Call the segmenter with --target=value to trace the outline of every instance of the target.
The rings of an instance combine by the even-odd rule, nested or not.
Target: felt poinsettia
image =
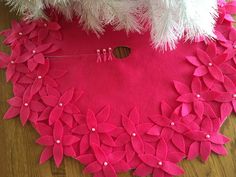
[[[84,153],[94,144],[100,145],[102,143],[108,146],[115,146],[114,140],[112,138],[109,134],[110,133],[116,128],[116,126],[108,122],[107,122],[109,118],[110,114],[110,108],[109,106],[105,106],[101,111],[96,114],[91,110],[88,110],[84,121],[83,119],[81,124],[80,124],[72,130],[72,132],[82,136],[82,138],[80,144],[80,153],[82,154]]]
[[[215,44],[213,43],[210,45],[209,45],[206,52],[198,47],[197,52],[196,50],[197,56],[187,56],[186,58],[192,65],[196,66],[196,68],[193,74],[194,76],[201,77],[208,76],[209,78],[209,74],[213,79],[211,79],[211,82],[215,81],[213,80],[215,79],[221,82],[225,81],[224,80],[224,77],[223,72],[228,72],[226,73],[231,72],[230,69],[234,72],[235,70],[233,67],[226,63],[225,63],[227,59],[228,55],[229,54],[224,53],[219,55],[217,55],[216,48]],[[204,80],[208,86],[212,85],[212,83],[207,83],[207,81],[209,80],[205,79]],[[221,68],[222,66],[224,69],[224,70]],[[225,71],[225,69],[229,69],[227,70]]]
[[[152,126],[152,124],[148,123],[141,123],[139,122],[140,118],[139,112],[138,112],[137,108],[133,108],[130,113],[129,116],[123,115],[122,118],[122,124],[124,132],[121,132],[120,134],[115,141],[117,146],[126,146],[126,157],[128,161],[132,160],[135,154],[134,152],[136,152],[138,154],[143,154],[144,152],[144,145],[143,134],[147,132]]]
[[[163,102],[162,102],[161,106],[162,114],[151,117],[149,118],[156,124],[146,133],[158,136],[164,139],[167,141],[171,140],[172,142],[180,151],[185,152],[185,141],[183,135],[181,134],[189,130],[188,129],[186,125],[182,122],[182,118],[181,117],[176,114],[178,113],[171,111],[173,110],[167,103]]]
[[[231,113],[233,109],[236,113],[236,87],[235,85],[230,78],[225,76],[224,86],[226,90],[226,92],[222,92],[216,97],[216,101],[221,102],[222,102],[221,107],[221,118],[224,119],[229,115],[231,114]]]
[[[24,74],[28,72],[28,71],[27,67],[23,64],[20,64],[16,63],[16,59],[20,56],[21,52],[21,50],[20,45],[15,45],[13,50],[10,56],[9,56],[5,54],[0,52],[0,67],[2,68],[6,68],[6,80],[9,81],[15,82],[19,79],[20,75],[20,73],[24,73]]]
[[[190,145],[188,155],[188,159],[192,159],[199,155],[203,161],[207,160],[211,152],[212,151],[218,154],[222,155],[226,155],[228,153],[227,152],[223,145],[229,141],[229,139],[218,132],[220,124],[219,120],[215,119],[214,121],[207,117],[205,117],[202,121],[201,126],[201,130],[199,131],[191,131],[186,133],[185,135],[190,138],[194,140],[194,142]]]
[[[35,37],[39,38],[38,39],[38,43],[39,41],[40,43],[46,39],[47,39],[48,36],[52,36],[55,39],[61,40],[61,35],[60,31],[61,27],[57,22],[51,21],[39,20],[35,23],[37,24],[37,28],[35,28],[33,32],[30,34],[29,38],[31,39]]]
[[[36,24],[34,23],[29,23],[23,22],[19,23],[15,21],[12,21],[11,28],[11,29],[4,33],[6,38],[3,43],[13,46],[20,43],[21,44],[23,43],[26,38],[27,40],[28,35],[33,31],[36,26]]]
[[[135,175],[144,177],[150,175],[151,173],[153,177],[170,177],[174,175],[176,176],[180,175],[184,173],[184,171],[174,163],[167,159],[168,155],[168,150],[167,145],[164,139],[160,139],[157,146],[155,154],[148,153],[146,154],[140,154],[139,156],[142,161],[142,163],[135,169],[134,174]]]
[[[51,125],[54,123],[62,116],[63,112],[66,112],[70,114],[75,113],[79,113],[79,110],[74,103],[74,98],[72,98],[76,95],[74,95],[75,91],[74,88],[67,90],[62,94],[56,89],[48,85],[47,86],[47,91],[48,95],[42,96],[41,97],[41,98],[46,105],[53,107],[49,115],[49,124]]]
[[[209,114],[214,116],[214,112],[211,108],[211,106],[206,102],[212,101],[216,98],[219,93],[215,91],[213,91],[206,89],[203,88],[201,80],[197,77],[194,77],[191,84],[191,89],[186,85],[180,82],[176,81],[174,81],[174,85],[177,91],[180,95],[176,100],[182,103],[182,111],[181,111],[183,116],[188,115],[192,110],[200,117],[198,118],[202,118],[203,114]]]
[[[33,71],[38,65],[39,64],[44,64],[45,62],[45,55],[52,52],[50,49],[50,47],[53,45],[50,43],[46,44],[42,44],[36,45],[32,42],[28,40],[24,43],[24,45],[27,50],[27,51],[22,54],[19,58],[17,58],[16,62],[19,63],[27,62],[28,67],[30,71]]]
[[[29,120],[32,113],[33,112],[42,112],[45,108],[45,107],[40,101],[32,99],[32,98],[30,95],[30,87],[28,87],[26,88],[20,85],[15,85],[14,92],[14,97],[8,100],[8,102],[10,105],[10,107],[4,116],[5,119],[9,119],[13,118],[18,115],[20,115],[20,120],[24,126],[28,119]]]
[[[40,164],[44,163],[46,161],[52,157],[53,157],[57,167],[59,167],[63,159],[63,155],[73,157],[77,156],[72,146],[74,144],[78,142],[79,141],[79,137],[69,134],[65,134],[64,128],[62,122],[58,121],[51,127],[43,123],[39,123],[35,125],[36,129],[42,137],[38,138],[36,142],[41,145],[45,146],[45,148],[42,153],[40,159]]]
[[[116,151],[109,153],[105,151],[99,146],[93,143],[92,147],[93,151],[93,154],[84,154],[77,157],[77,161],[78,159],[82,164],[86,165],[84,172],[87,173],[93,174],[94,177],[117,177],[116,173],[129,171],[128,170],[130,169],[129,165],[123,160],[125,153],[124,151]]]
[[[61,70],[58,72],[49,72],[50,67],[49,62],[50,61],[46,60],[44,65],[39,65],[37,69],[32,72],[28,73],[21,77],[18,81],[18,83],[24,84],[28,84],[32,85],[31,88],[31,95],[33,95],[40,91],[41,88],[48,85],[52,87],[57,87],[58,85],[55,79],[61,78],[67,72]]]

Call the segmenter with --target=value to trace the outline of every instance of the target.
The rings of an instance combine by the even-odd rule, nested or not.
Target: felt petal
[[[215,144],[222,144],[222,145],[228,142],[229,141],[229,137],[228,139],[227,137],[222,135],[219,133],[213,133],[215,134],[211,134],[211,138],[208,140]]]
[[[186,136],[191,139],[198,141],[202,141],[205,140],[206,133],[202,131],[196,130],[192,130],[190,131],[185,133],[185,137]]]
[[[90,145],[94,144],[99,145],[100,145],[100,140],[99,136],[97,132],[93,132],[89,134]]]
[[[23,125],[25,125],[27,121],[29,118],[30,114],[30,110],[28,106],[26,107],[27,106],[22,106],[20,110],[20,118]]]
[[[134,174],[136,176],[145,177],[151,174],[153,170],[153,168],[142,163],[135,169]]]
[[[116,126],[112,125],[114,124],[106,123],[100,123],[99,125],[98,123],[97,129],[99,133],[108,133],[114,130],[115,130]]]
[[[189,87],[182,83],[177,81],[174,81],[174,86],[177,91],[180,95],[185,94],[190,92],[190,91]]]
[[[201,130],[208,132],[212,132],[213,130],[213,124],[211,120],[211,119],[206,117],[206,118],[203,119],[201,125]]]
[[[217,55],[214,59],[214,64],[215,62],[218,66],[225,62],[227,58],[228,54],[226,53],[222,53],[224,54]]]
[[[122,124],[124,128],[127,132],[127,133],[131,135],[132,133],[136,133],[136,128],[134,123],[128,118],[124,116],[122,118]]]
[[[159,159],[163,160],[166,159],[168,150],[167,145],[164,139],[160,139],[160,140],[157,145],[156,151],[156,155]]]
[[[192,92],[195,93],[200,93],[202,89],[202,84],[200,79],[198,78],[193,78],[191,85]]]
[[[129,119],[135,124],[137,124],[135,125],[139,124],[139,119],[140,119],[138,110],[136,107],[132,109],[129,115]]]
[[[155,123],[160,126],[165,126],[163,127],[168,126],[169,126],[171,122],[172,121],[165,116],[159,115],[157,115],[149,118]]]
[[[90,110],[88,110],[87,113],[86,120],[89,131],[90,130],[93,128],[95,128],[96,130],[97,126],[97,120],[94,113]]]
[[[206,75],[208,72],[208,70],[206,66],[202,65],[198,67],[194,70],[194,71],[193,75],[196,76],[200,77]]]
[[[117,177],[116,173],[113,167],[114,166],[108,165],[107,166],[103,166],[103,170],[105,177]]]
[[[10,81],[13,76],[15,73],[15,65],[13,64],[9,64],[6,71],[6,80],[9,81]]]
[[[153,168],[157,167],[159,160],[154,156],[150,154],[142,154],[144,155],[139,155],[139,158],[146,164],[151,167],[155,167]]]
[[[211,150],[211,143],[209,142],[201,142],[200,145],[200,151],[201,159],[204,161],[206,161],[208,158],[210,154]]]
[[[13,97],[7,100],[9,101],[7,101],[11,106],[16,107],[21,107],[22,103],[22,98],[18,97]]]
[[[41,152],[40,160],[40,164],[42,164],[46,162],[48,160],[53,156],[53,152],[52,147],[45,147],[42,153]]]
[[[185,152],[185,142],[184,137],[180,134],[175,133],[172,138],[172,141],[175,146],[182,152]]]
[[[125,152],[123,151],[116,151],[112,153],[111,152],[108,156],[108,159],[111,164],[115,164],[122,160],[124,158],[125,154]]]
[[[51,106],[53,107],[57,105],[58,101],[58,97],[54,96],[55,95],[50,95],[48,96],[42,96],[41,98],[46,105]]]
[[[220,109],[221,115],[221,119],[225,120],[231,113],[233,109],[231,104],[229,103],[222,103]]]
[[[63,115],[62,113],[61,120],[61,121],[71,128],[73,127],[73,123],[74,119],[73,121],[73,115],[65,113]]]
[[[161,168],[166,172],[171,175],[182,175],[184,172],[184,170],[179,167],[175,164],[169,161],[165,161],[163,164],[163,166]]]
[[[231,65],[226,63],[224,63],[220,65],[220,68],[224,74],[235,74],[236,73],[236,69]]]
[[[193,94],[191,93],[186,93],[188,94],[184,94],[178,97],[177,100],[177,101],[185,103],[189,103],[193,102],[195,98]]]
[[[31,92],[30,90],[31,95],[35,95],[41,88],[43,83],[43,80],[41,79],[35,79],[31,87]]]
[[[169,117],[172,113],[172,109],[166,102],[162,101],[161,104],[161,111],[162,115],[167,116],[165,117]]]
[[[63,145],[68,146],[73,144],[79,141],[79,137],[71,135],[64,135],[63,138]]]
[[[52,108],[50,107],[46,107],[43,111],[43,113],[42,111],[38,119],[40,121],[49,119],[49,115],[50,113]]]
[[[56,22],[49,22],[48,25],[48,29],[51,30],[56,31],[61,29],[61,26]]]
[[[45,76],[44,79],[44,85],[50,85],[52,87],[58,87],[58,83],[52,78],[48,76]]]
[[[112,165],[114,166],[113,167],[117,173],[123,173],[129,171],[131,168],[128,163],[123,160],[121,160],[117,163]]]
[[[232,102],[234,110],[235,113],[236,111],[236,100],[233,100]]]
[[[226,148],[222,145],[215,144],[211,144],[211,150],[217,154],[222,155],[227,155],[228,154]]]
[[[55,141],[60,140],[62,140],[63,135],[64,131],[64,129],[62,123],[59,121],[58,121],[54,124],[53,131],[53,136]]]
[[[27,65],[30,71],[34,71],[38,65],[38,63],[31,59],[27,61]]]
[[[79,162],[85,165],[87,165],[95,161],[96,161],[96,159],[94,155],[95,154],[83,154],[85,155],[81,155],[76,158],[76,160],[79,160]]]
[[[92,148],[94,152],[94,154],[97,160],[100,164],[102,164],[106,161],[108,160],[104,152],[98,145],[94,144],[93,143]]]
[[[153,177],[169,177],[166,175],[169,175],[160,168],[155,168],[153,171]]]
[[[54,140],[52,136],[46,135],[44,136],[43,136],[38,139],[37,139],[36,143],[40,144],[41,145],[48,146],[52,146],[54,144]]]
[[[216,44],[214,42],[210,42],[212,43],[208,44],[206,51],[210,58],[211,56],[211,58],[215,57],[215,56],[217,52]]]
[[[224,82],[224,86],[228,92],[235,92],[236,91],[236,87],[232,80],[229,78],[225,76]]]
[[[151,123],[142,123],[138,125],[137,126],[136,128],[140,136],[141,135],[146,134],[154,125]]]
[[[172,162],[175,163],[177,163],[184,159],[186,156],[186,154],[184,153],[179,152],[175,151],[171,152],[168,152],[168,154],[167,159]]]
[[[134,138],[132,135],[131,140],[131,142],[133,147],[136,153],[137,152],[139,154],[143,154],[144,152],[144,146],[142,138],[138,135],[137,134]]]
[[[42,123],[37,123],[35,126],[36,130],[41,136],[46,135],[52,135],[52,128],[46,124]]]
[[[161,133],[162,128],[160,126],[154,125],[153,127],[148,130],[147,134],[157,136],[159,136]]]
[[[126,133],[121,133],[123,134],[120,134],[117,138],[115,142],[117,146],[124,146],[122,145],[126,144],[131,141],[130,137],[131,136]]]
[[[100,141],[104,144],[108,146],[113,146],[111,147],[115,146],[116,146],[116,145],[113,139],[110,135],[105,133],[101,133],[100,136]]]
[[[60,92],[55,88],[49,85],[46,85],[46,90],[48,95],[52,95],[56,97],[57,98],[61,97],[60,96]]]
[[[204,111],[204,106],[203,102],[199,101],[195,101],[193,102],[193,106],[195,113],[200,117],[198,118],[202,118]]]
[[[48,35],[48,30],[45,28],[41,28],[40,30],[39,28],[38,35],[38,39],[39,41],[43,41]]]
[[[80,148],[79,146],[80,150],[80,154],[82,154],[86,153],[86,152],[89,148],[90,147],[89,140],[89,135],[84,135],[81,139],[80,144]]]
[[[57,167],[59,167],[63,159],[63,148],[61,144],[55,144],[53,147],[53,154],[54,160],[56,164]]]
[[[184,116],[186,116],[191,113],[192,109],[192,105],[187,103],[182,103],[181,115]]]
[[[52,44],[50,43],[46,43],[48,44],[43,44],[38,46],[36,49],[37,53],[40,53],[48,49]]]
[[[223,82],[224,80],[224,76],[222,72],[217,66],[213,65],[214,66],[208,67],[208,68],[211,75],[217,80]]]
[[[37,53],[39,54],[34,55],[33,60],[35,63],[44,64],[45,62],[45,58],[43,54],[41,53]]]
[[[198,142],[194,142],[190,145],[187,157],[188,160],[191,160],[197,157],[200,153],[200,143]]]
[[[210,62],[211,62],[210,58],[206,52],[199,48],[197,48],[197,56],[200,61],[205,65],[206,65]]]
[[[93,162],[89,164],[84,168],[84,172],[87,173],[96,173],[102,170],[102,166],[96,161],[94,162]]]
[[[73,147],[74,146],[66,146],[65,148],[64,146],[63,152],[64,150],[64,155],[70,157],[75,158],[76,157],[76,153]]]
[[[196,66],[200,66],[201,64],[198,59],[194,56],[187,56],[186,58],[188,62],[189,62],[193,65]]]
[[[88,134],[90,131],[89,132],[88,128],[86,124],[83,124],[79,125],[72,130],[72,132],[80,135]]]
[[[67,90],[61,97],[59,101],[60,102],[62,102],[64,104],[68,104],[72,99],[74,92],[74,88]]]
[[[96,117],[98,122],[103,122],[107,121],[110,115],[110,106],[105,106],[100,112],[96,114]]]
[[[4,119],[10,119],[16,117],[18,114],[19,116],[20,110],[20,108],[15,107],[11,106],[12,107],[8,108],[7,112],[4,114]]]
[[[62,107],[57,106],[53,108],[49,116],[49,124],[51,125],[57,121],[60,117],[62,115],[63,109]]]
[[[169,128],[163,128],[161,132],[161,137],[167,141],[169,141],[172,137],[174,133],[175,132],[171,129]]]

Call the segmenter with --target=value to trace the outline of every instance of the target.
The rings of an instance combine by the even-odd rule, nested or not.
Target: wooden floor
[[[6,100],[12,96],[12,92],[11,85],[6,83],[5,78],[5,72],[0,70],[0,177],[82,177],[89,176],[82,173],[82,166],[77,161],[67,158],[64,161],[61,167],[57,169],[52,160],[43,165],[39,165],[38,162],[42,148],[34,143],[38,136],[31,126],[27,125],[23,128],[20,123],[19,119],[15,119],[7,121],[2,119],[4,113],[7,109],[8,106]],[[227,136],[231,138],[231,142],[226,145],[229,155],[224,157],[213,155],[210,157],[209,161],[204,164],[198,160],[191,161],[183,161],[180,165],[186,170],[184,177],[236,177],[236,117],[232,116],[227,121],[222,128],[222,132]],[[1,30],[9,26],[11,20],[17,17],[13,14],[9,13],[9,9],[7,8],[0,1],[0,30]],[[129,177],[133,175],[128,174],[121,174],[120,177]],[[4,46],[0,45],[0,49],[6,51],[8,50]]]

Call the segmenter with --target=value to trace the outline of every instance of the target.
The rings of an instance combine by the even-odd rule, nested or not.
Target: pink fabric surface
[[[230,15],[236,12],[235,2],[228,3],[220,2],[219,8],[220,16],[216,28],[217,40],[209,42],[200,41],[192,43],[181,41],[175,51],[162,52],[152,49],[149,45],[150,36],[148,32],[144,34],[131,33],[127,35],[124,31],[113,31],[108,27],[103,35],[99,38],[94,34],[87,33],[77,26],[77,21],[67,22],[62,18],[54,18],[49,22],[41,20],[29,22],[12,22],[12,28],[1,32],[5,37],[4,44],[11,46],[11,55],[0,53],[0,67],[6,69],[6,80],[12,82],[14,96],[8,100],[10,106],[3,118],[11,119],[19,115],[22,124],[31,123],[40,136],[36,142],[45,147],[40,158],[40,164],[53,157],[58,168],[62,162],[64,156],[70,156],[86,166],[83,172],[92,174],[96,177],[114,177],[121,172],[126,172],[133,169],[136,176],[170,177],[183,174],[183,170],[176,164],[185,158],[191,160],[198,156],[205,162],[212,152],[222,155],[228,154],[223,145],[230,140],[219,132],[221,126],[229,115],[236,110],[236,71],[235,66],[236,42],[236,32],[232,25]],[[112,55],[110,51],[119,46],[126,46],[131,48],[131,53],[127,58],[119,59]]]

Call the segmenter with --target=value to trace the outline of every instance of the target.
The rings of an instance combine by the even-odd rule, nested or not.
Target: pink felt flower
[[[13,46],[18,43],[22,44],[24,40],[28,38],[28,36],[34,29],[36,25],[35,23],[24,23],[26,22],[19,23],[15,21],[13,21],[11,25],[11,30],[8,30],[8,32],[4,34],[6,34],[6,39],[4,41],[5,44],[9,44],[9,45]]]
[[[229,139],[218,132],[220,124],[218,120],[216,118],[214,121],[207,117],[205,117],[202,121],[201,126],[201,130],[199,131],[190,131],[185,134],[188,138],[193,139],[194,141],[190,146],[188,154],[188,159],[192,159],[199,155],[203,161],[207,160],[211,152],[212,151],[218,154],[222,155],[226,155],[228,153],[227,152],[223,145],[229,141]]]
[[[31,96],[30,98],[30,87],[27,87],[26,89],[22,86],[18,85],[15,85],[14,92],[14,97],[8,100],[8,102],[10,105],[10,107],[4,116],[5,119],[9,119],[13,118],[18,115],[20,115],[20,118],[23,125],[29,120],[31,115],[32,115],[32,112],[42,112],[45,108],[45,107],[42,103],[37,100],[33,100]]]
[[[93,174],[94,177],[117,177],[116,173],[125,172],[129,170],[130,168],[128,164],[123,160],[125,153],[124,151],[115,151],[111,153],[106,153],[102,148],[95,144],[92,147],[94,154],[86,154],[78,156],[77,158],[82,164],[86,165],[84,172],[87,173]]]
[[[53,108],[50,113],[49,118],[49,125],[51,125],[54,123],[62,116],[63,112],[66,112],[70,114],[75,113],[79,113],[79,110],[74,103],[74,99],[73,99],[75,91],[74,92],[74,88],[67,90],[61,95],[59,91],[56,89],[48,85],[47,86],[47,94],[49,95],[41,96],[41,98],[46,105],[53,107]]]
[[[41,136],[36,142],[41,145],[45,146],[45,148],[42,153],[40,159],[40,164],[42,164],[53,156],[55,162],[57,167],[59,167],[63,159],[63,155],[65,155],[70,157],[74,157],[77,155],[76,154],[72,146],[74,144],[78,142],[79,141],[79,137],[69,134],[65,134],[65,132],[62,123],[58,120],[53,126],[53,128],[45,124],[41,123],[39,123],[35,125],[36,129],[39,133]]]
[[[144,177],[150,175],[151,173],[153,177],[168,177],[181,175],[185,172],[183,170],[174,163],[170,161],[167,159],[168,155],[168,150],[166,142],[162,139],[160,139],[157,146],[156,153],[154,154],[148,153],[139,155],[139,156],[142,161],[142,163],[135,169],[134,174],[135,175]]]
[[[221,118],[224,119],[231,114],[231,113],[233,109],[235,113],[236,111],[236,87],[234,83],[233,83],[231,79],[225,76],[224,86],[226,90],[226,92],[222,92],[217,96],[215,100],[219,102],[222,102],[221,107]]]
[[[38,39],[39,44],[40,43],[46,39],[47,39],[48,36],[52,36],[55,39],[59,40],[61,39],[61,35],[60,31],[61,27],[57,22],[51,21],[40,20],[38,21],[37,22],[37,28],[30,34],[29,38],[31,39],[35,37],[39,38]]]
[[[206,102],[211,101],[212,101],[216,98],[219,93],[217,92],[206,89],[203,88],[201,80],[197,77],[194,77],[191,84],[191,89],[186,85],[180,82],[176,81],[174,81],[174,85],[177,91],[180,95],[176,100],[182,103],[182,115],[185,116],[189,114],[192,110],[200,117],[198,118],[202,118],[203,114],[207,114],[214,115],[214,111],[212,110],[210,105]]]
[[[221,65],[224,65],[224,67],[228,67],[232,68],[232,67],[225,63],[228,55],[226,54],[217,55],[216,48],[215,44],[212,44],[208,46],[207,52],[199,48],[197,50],[197,56],[189,56],[185,58],[193,65],[197,67],[196,68],[193,75],[198,77],[202,77],[207,75],[208,74],[209,74],[215,79],[221,82],[225,81],[224,80],[223,70],[221,69]]]
[[[35,69],[38,65],[39,64],[45,64],[45,55],[52,52],[50,49],[50,47],[53,45],[50,43],[46,44],[42,44],[37,46],[32,42],[28,40],[27,40],[24,45],[27,50],[28,51],[24,53],[15,61],[18,63],[22,63],[27,62],[28,67],[30,71],[36,70]]]
[[[21,52],[21,50],[20,45],[15,45],[10,56],[7,55],[1,52],[0,53],[0,68],[6,68],[6,80],[8,81],[12,80],[11,81],[15,83],[19,78],[20,77],[20,73],[22,73],[26,74],[28,71],[27,67],[23,64],[16,63],[16,59],[20,56]]]
[[[124,146],[125,144],[126,150],[126,155],[127,161],[131,161],[133,158],[135,154],[134,152],[136,152],[138,154],[143,154],[144,152],[144,146],[143,135],[151,128],[153,124],[151,123],[141,123],[139,122],[140,116],[138,111],[137,108],[133,108],[130,113],[128,117],[124,115],[122,117],[122,125],[124,129],[124,132],[121,132],[115,141],[117,146]]]
[[[185,142],[184,138],[182,134],[187,131],[188,131],[187,125],[184,124],[181,117],[176,114],[178,113],[171,111],[173,110],[167,103],[163,102],[162,102],[161,106],[162,114],[151,117],[150,118],[156,125],[153,126],[147,133],[149,134],[158,136],[162,138],[163,138],[167,143],[170,139],[172,142],[176,147],[176,148],[182,152],[185,152]]]
[[[85,120],[80,120],[83,122],[80,124],[72,130],[72,132],[82,136],[82,138],[80,144],[80,153],[82,154],[86,152],[92,144],[96,144],[99,145],[102,143],[108,146],[115,146],[114,140],[112,138],[109,133],[111,133],[116,127],[116,126],[106,121],[109,119],[110,113],[110,108],[109,106],[105,106],[100,112],[95,115],[95,114],[92,110],[88,110],[86,115]]]

